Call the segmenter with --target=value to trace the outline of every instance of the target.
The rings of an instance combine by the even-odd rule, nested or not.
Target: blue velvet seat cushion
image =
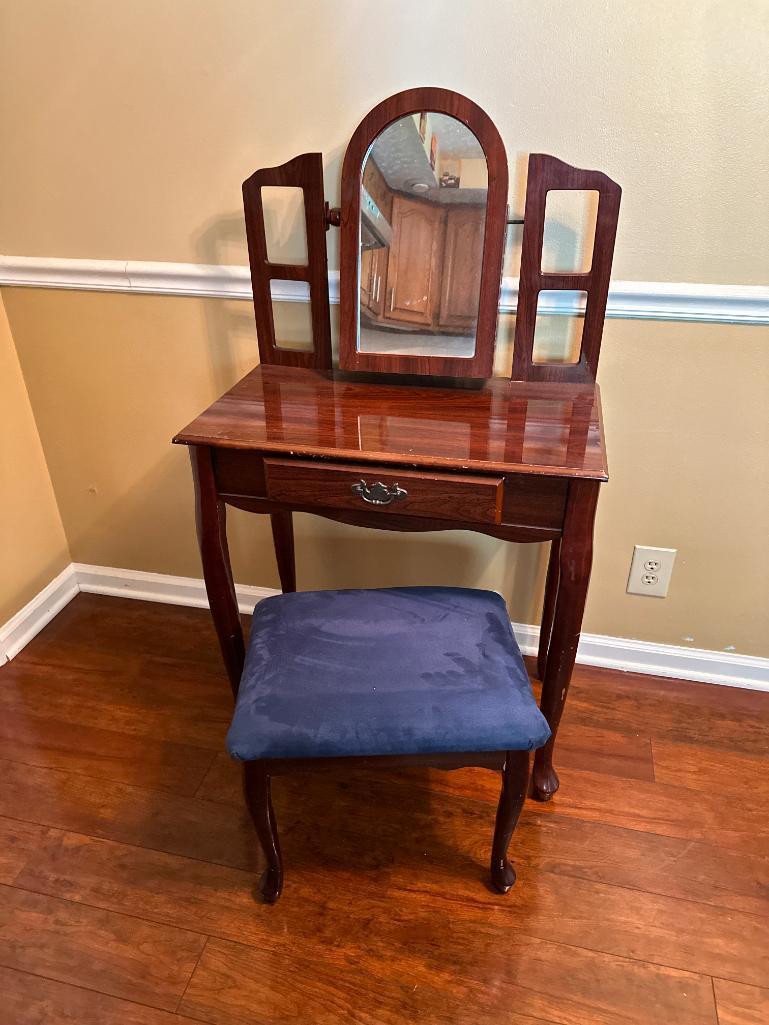
[[[230,755],[241,760],[530,749],[544,745],[550,731],[535,702],[502,596],[490,591],[444,587],[409,587],[403,588],[305,592],[274,596],[260,602],[255,609],[243,675],[227,742]]]

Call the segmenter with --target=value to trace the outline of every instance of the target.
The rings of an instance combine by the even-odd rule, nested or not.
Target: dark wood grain
[[[769,987],[754,987],[717,978],[714,982],[714,987],[719,1025],[765,1025],[769,1019]]]
[[[197,534],[207,593],[223,659],[233,695],[237,695],[245,657],[245,649],[230,560],[226,530],[226,508],[216,489],[211,449],[203,446],[191,446],[190,451],[195,489],[195,502]]]
[[[526,798],[529,776],[529,751],[514,751],[506,753],[505,763],[502,774],[502,787],[497,812],[491,852],[491,879],[493,888],[501,893],[507,893],[516,881],[516,873],[508,858],[508,848]]]
[[[223,502],[248,511],[271,514],[279,566],[286,558],[286,571],[293,566],[293,543],[281,517],[290,516],[291,510],[304,511],[368,527],[409,531],[469,528],[508,540],[541,541],[560,534],[569,482],[558,478],[518,473],[495,478],[422,471],[400,470],[389,467],[266,458],[250,453],[222,450],[215,454],[216,477]],[[411,481],[407,493],[385,505],[372,506],[351,490],[352,483],[386,481],[391,487],[403,479]],[[331,511],[336,507],[347,511],[341,514]],[[281,527],[276,531],[276,517]]]
[[[595,773],[563,768],[561,775],[576,789],[573,794],[559,793],[558,815],[571,815],[587,821],[599,821],[626,828],[657,833],[664,836],[716,843],[723,847],[758,855],[765,854],[769,841],[769,817],[757,814],[747,803],[736,804],[730,796],[696,791],[678,787],[617,778]]]
[[[560,537],[551,542],[549,555],[545,589],[543,611],[538,645],[537,666],[537,674],[540,681],[544,681],[546,674],[547,658],[552,632],[560,574]]]
[[[249,762],[243,765],[243,790],[246,803],[266,861],[266,867],[259,884],[260,891],[266,903],[274,903],[280,897],[283,886],[283,868],[276,819],[271,798],[270,764],[265,762]]]
[[[675,681],[675,700],[671,701],[668,680],[651,676],[594,668],[580,670],[589,675],[590,693],[584,692],[569,704],[569,719],[574,724],[637,734],[639,722],[643,721],[646,733],[652,740],[679,743],[764,757],[769,749],[769,702],[764,693],[745,689],[731,688],[725,692],[723,687],[687,681]]]
[[[112,678],[121,679],[129,672],[137,671],[141,662],[150,670],[153,664],[164,665],[173,646],[173,663],[182,663],[192,670],[190,682],[207,672],[220,672],[221,658],[216,646],[215,632],[209,610],[170,605],[162,617],[155,615],[155,604],[126,598],[81,592],[74,601],[65,606],[36,636],[34,645],[27,645],[12,662],[2,667],[8,678],[18,678],[21,686],[25,684],[24,670],[31,664],[49,668],[56,665],[89,673],[103,673],[104,687],[109,688]],[[43,709],[31,707],[29,711],[42,715]],[[120,704],[125,705],[126,694]]]
[[[216,667],[205,668],[206,652],[201,652],[201,666],[166,659],[125,657],[120,671],[113,667],[111,659],[104,661],[100,646],[94,653],[92,669],[42,660],[37,657],[26,662],[16,659],[2,669],[4,676],[0,694],[1,713],[26,714],[27,709],[45,707],[47,717],[72,726],[118,731],[124,735],[192,745],[213,751],[220,750],[232,715],[232,698],[222,679],[221,661]],[[216,649],[215,637],[211,629],[199,631],[198,637]],[[180,671],[184,672],[185,688],[180,690],[176,679]],[[85,661],[80,649],[73,657],[79,662]],[[196,624],[192,619],[187,629],[196,634]],[[77,601],[88,600],[91,596],[80,596]],[[96,599],[108,602],[120,599]]]
[[[121,732],[87,725],[65,723],[55,718],[5,709],[0,717],[0,758],[38,767],[58,768],[99,778],[191,795],[195,793],[212,762],[213,755],[210,750],[189,745],[128,736]]]
[[[331,368],[331,347],[326,240],[326,207],[323,191],[323,174],[322,153],[305,153],[277,167],[257,170],[242,185],[255,315],[261,362],[294,367]],[[303,265],[271,263],[268,258],[262,198],[262,188],[271,186],[298,187],[303,191],[308,263]],[[270,288],[271,280],[305,281],[309,284],[312,327],[312,349],[308,351],[284,348],[276,337]]]
[[[749,792],[752,807],[769,817],[769,778],[765,771],[765,757],[707,748],[695,745],[673,744],[655,740],[652,745],[656,781],[660,783],[684,787],[711,793],[729,795],[741,800]]]
[[[372,509],[399,515],[412,515],[459,521],[500,523],[502,513],[503,483],[502,477],[475,477],[453,474],[435,474],[379,467],[356,468],[348,464],[314,463],[308,461],[267,459],[265,463],[267,497],[280,501],[305,506],[317,505],[346,509],[371,511],[372,506],[354,487],[361,484],[369,488],[381,483],[389,490],[381,505]]]
[[[40,975],[173,1011],[188,982],[205,943],[205,936],[195,933],[147,922],[140,919],[28,892],[12,887],[0,887],[0,965]]]
[[[276,453],[460,472],[518,473],[608,480],[598,388],[592,384],[521,384],[494,377],[476,388],[392,383],[385,378],[373,381],[338,371],[316,371],[262,365],[252,371],[173,439],[177,443],[257,453]],[[579,437],[579,444],[569,444],[571,436]],[[225,476],[219,486],[227,491]]]
[[[598,495],[598,486],[595,482],[576,480],[570,483],[564,526],[559,548],[559,581],[540,704],[551,730],[551,735],[545,746],[536,752],[532,780],[534,795],[541,800],[549,800],[558,789],[559,781],[552,761],[558,729],[565,704],[577,651],[592,563],[593,527]]]
[[[492,372],[507,212],[508,177],[507,158],[501,137],[488,115],[469,99],[449,90],[434,88],[416,88],[403,91],[388,98],[371,110],[355,130],[346,151],[342,171],[341,197],[340,316],[340,366],[346,369],[408,374],[442,375],[475,378],[490,377]],[[358,352],[358,288],[360,193],[364,158],[375,138],[389,125],[401,117],[423,111],[446,113],[462,122],[473,132],[484,150],[488,172],[488,193],[481,273],[475,352],[471,358],[379,354]]]
[[[45,826],[11,819],[0,818],[0,883],[12,883],[26,864],[31,854],[39,850],[49,831]]]
[[[282,593],[291,593],[296,591],[296,573],[293,522],[292,511],[272,512],[270,515],[274,546],[281,585]]]
[[[382,1025],[418,1020],[437,1025],[449,1025],[462,1017],[495,1025],[525,1025],[543,1022],[612,1025],[648,1025],[650,1014],[681,1025],[716,1025],[710,981],[693,975],[541,941],[511,933],[503,946],[494,950],[491,936],[483,937],[487,968],[477,973],[461,932],[442,919],[421,922],[407,933],[408,923],[402,923],[379,958],[368,955],[345,961],[332,949],[322,962],[299,955],[290,963],[278,952],[213,939],[209,943],[179,1010],[221,1025],[254,1025],[264,1019],[287,1024],[310,1013],[318,1025],[333,1025],[340,1020],[354,1020],[364,1025]],[[432,951],[442,947],[446,960],[438,960]],[[363,992],[377,995],[362,1004]],[[390,964],[390,971],[382,971],[381,964]],[[547,986],[534,983],[547,978]],[[408,968],[402,960],[407,951]]]
[[[113,997],[101,993],[22,972],[0,967],[0,989],[3,1001],[3,1025],[88,1025],[193,1025],[193,1019]]]
[[[545,154],[530,154],[529,161],[514,346],[512,378],[519,381],[594,381],[597,373],[622,189],[603,172],[582,170]],[[599,196],[591,269],[582,273],[545,273],[541,270],[547,193],[551,190],[595,190]],[[576,364],[539,364],[534,361],[534,340],[539,293],[543,288],[587,291],[587,298],[579,359]]]
[[[0,764],[0,815],[42,825],[79,832],[246,869],[255,867],[258,861],[252,832],[245,813],[237,814],[227,806],[100,780],[50,769],[41,769],[6,762]]]

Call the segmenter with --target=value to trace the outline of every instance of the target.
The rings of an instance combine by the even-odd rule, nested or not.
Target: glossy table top
[[[604,480],[608,479],[598,385],[522,383],[500,378],[456,385],[411,379],[259,365],[173,439],[179,443],[406,466],[485,472],[520,472]]]

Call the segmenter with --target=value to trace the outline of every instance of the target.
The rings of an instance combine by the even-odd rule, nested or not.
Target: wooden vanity
[[[236,692],[243,668],[244,646],[226,540],[226,505],[270,516],[283,591],[296,590],[292,513],[299,510],[364,527],[402,531],[467,529],[512,542],[549,542],[551,547],[537,668],[543,683],[541,705],[553,735],[537,754],[533,774],[534,796],[547,800],[559,787],[552,756],[577,650],[591,567],[593,524],[600,483],[608,478],[599,393],[595,382],[621,189],[602,173],[580,170],[549,156],[530,157],[512,380],[492,376],[508,192],[507,160],[500,136],[488,116],[469,100],[442,89],[414,89],[388,99],[373,110],[354,133],[343,164],[341,209],[333,210],[324,202],[321,155],[305,154],[280,167],[257,171],[243,186],[261,364],[173,439],[190,447],[196,486],[199,539],[209,600],[230,682]],[[546,196],[553,189],[592,190],[599,195],[592,263],[588,272],[551,274],[541,271]],[[580,351],[570,362],[537,362],[534,346],[538,297],[541,289],[574,289],[587,293]],[[271,263],[267,258],[261,190],[269,185],[294,185],[304,190],[308,261],[303,265]],[[314,335],[306,348],[285,347],[276,336],[270,297],[271,279],[308,282]],[[342,231],[340,367],[332,367],[325,234],[332,225]],[[485,190],[476,163],[480,151],[485,161]],[[407,182],[425,187],[405,196]],[[473,182],[462,196],[462,174]],[[392,154],[387,151],[388,132],[393,132]],[[399,160],[408,176],[393,171]],[[440,163],[440,152],[457,154]]]

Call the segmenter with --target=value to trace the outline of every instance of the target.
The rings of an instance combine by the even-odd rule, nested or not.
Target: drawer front
[[[267,497],[272,500],[307,506],[319,506],[351,510],[380,510],[387,513],[494,524],[502,522],[503,477],[474,477],[429,472],[401,471],[390,468],[345,465],[266,458],[264,464]]]

